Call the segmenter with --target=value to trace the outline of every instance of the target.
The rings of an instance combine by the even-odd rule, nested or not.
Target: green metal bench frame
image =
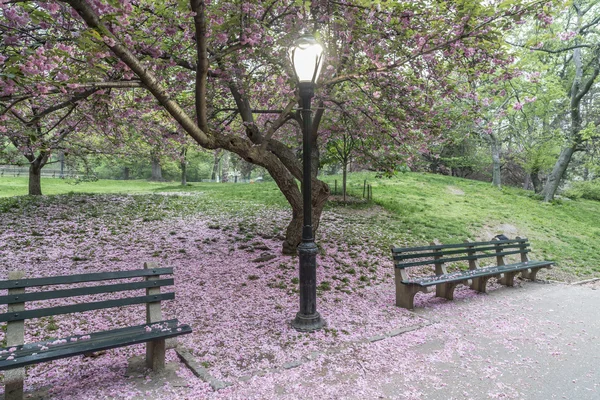
[[[391,247],[395,270],[396,305],[408,309],[414,309],[414,296],[420,292],[428,293],[435,285],[436,296],[452,300],[454,295],[454,289],[459,284],[467,284],[474,290],[485,293],[487,282],[491,277],[498,277],[500,283],[507,286],[513,286],[515,277],[519,272],[524,279],[535,280],[537,272],[542,268],[550,268],[555,262],[547,261],[533,261],[529,259],[530,245],[527,238],[518,238],[507,240],[495,240],[483,242],[469,242],[454,244],[437,244],[433,243],[429,246],[406,248]],[[435,265],[435,275],[411,278],[408,273],[407,269],[426,265]],[[468,261],[468,270],[462,270],[448,273],[445,264],[462,261]],[[496,266],[479,267],[479,259],[496,257]],[[519,254],[522,262],[507,264],[505,256]]]
[[[25,366],[120,347],[146,342],[146,366],[156,371],[164,370],[165,362],[165,339],[191,333],[191,329],[188,325],[179,323],[176,319],[162,320],[161,301],[174,299],[174,292],[161,292],[161,286],[174,286],[174,278],[160,278],[166,275],[173,275],[173,268],[159,268],[155,263],[145,263],[144,269],[123,271],[34,278],[27,279],[21,271],[9,272],[9,280],[0,281],[0,289],[8,290],[8,294],[0,296],[0,304],[7,304],[7,312],[0,314],[0,322],[6,322],[6,348],[0,348],[0,370],[4,370],[5,400],[21,400],[23,396],[23,386],[25,375]],[[146,324],[56,339],[24,344],[24,321],[29,319],[146,303]],[[25,303],[56,299],[66,298],[105,293],[116,293],[118,298],[109,300],[80,302],[71,305],[48,307],[25,310]],[[53,289],[54,285],[75,285],[90,282],[101,282],[96,286],[87,286],[71,287],[67,289]],[[125,297],[128,291],[146,289],[145,296]],[[142,278],[131,282],[106,284],[106,281],[120,280],[133,278]],[[50,290],[26,292],[27,287],[50,287]]]

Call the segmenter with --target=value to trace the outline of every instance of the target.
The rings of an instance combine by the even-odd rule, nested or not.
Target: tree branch
[[[206,6],[204,0],[190,0],[191,10],[195,13],[194,20],[196,44],[197,58],[195,97],[196,115],[199,128],[207,133],[208,130],[206,95],[207,85],[208,61],[207,52],[207,25],[205,11],[206,13]]]
[[[70,5],[82,18],[89,27],[97,31],[107,41],[114,41],[114,43],[106,43],[107,47],[137,75],[143,83],[165,109],[181,126],[191,137],[204,147],[211,148],[215,145],[213,138],[209,137],[208,133],[199,128],[196,124],[174,100],[170,96],[162,86],[152,72],[143,65],[130,50],[123,46],[101,21],[98,16],[89,4],[84,0],[63,0]]]

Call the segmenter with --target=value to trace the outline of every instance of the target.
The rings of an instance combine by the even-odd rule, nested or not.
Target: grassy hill
[[[408,173],[389,179],[376,179],[370,174],[355,174],[350,181],[350,191],[362,196],[364,179],[372,186],[373,202],[391,212],[396,222],[395,227],[390,225],[387,229],[400,229],[409,244],[426,244],[435,238],[443,243],[460,242],[466,239],[490,240],[494,235],[502,233],[511,238],[516,236],[527,237],[531,240],[534,256],[541,259],[556,260],[559,267],[549,275],[557,279],[569,280],[600,275],[600,202],[581,200],[559,200],[552,203],[544,203],[532,196],[532,192],[505,186],[501,191],[487,183],[439,175]],[[333,179],[326,179],[330,184]]]
[[[351,175],[349,181],[349,193],[362,198],[364,179],[372,186],[374,205],[355,202],[348,206],[335,201],[328,207],[353,207],[358,210],[368,208],[373,216],[368,222],[383,233],[379,243],[382,251],[388,251],[390,245],[415,245],[429,243],[433,238],[445,243],[479,239],[488,240],[497,234],[502,233],[512,238],[518,236],[531,238],[534,258],[557,261],[557,267],[548,274],[549,278],[570,281],[600,276],[600,203],[586,200],[561,200],[550,204],[544,203],[533,197],[531,192],[513,188],[496,189],[487,183],[437,175],[409,173],[390,178],[376,178],[374,174],[360,173]],[[246,184],[227,184],[195,183],[185,187],[172,183],[154,183],[142,181],[99,181],[74,185],[58,179],[44,179],[42,185],[45,194],[54,194],[75,192],[96,193],[122,193],[201,192],[213,199],[219,199],[231,209],[236,210],[230,204],[243,202],[274,207],[287,207],[285,200],[274,183]],[[1,178],[0,183],[0,198],[26,194],[27,182],[25,178]],[[326,176],[325,180],[333,187],[336,179],[339,188],[341,184],[341,176]],[[366,223],[349,219],[345,223]],[[0,199],[0,206],[11,199]],[[347,238],[353,241],[361,238]]]

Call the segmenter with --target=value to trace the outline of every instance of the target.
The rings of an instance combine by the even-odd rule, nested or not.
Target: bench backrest
[[[155,268],[153,264],[145,265],[145,269],[113,272],[94,273],[38,278],[8,279],[0,282],[0,289],[8,290],[8,294],[0,297],[0,304],[7,304],[9,312],[0,313],[0,322],[10,322],[56,315],[73,313],[145,303],[157,303],[163,300],[174,299],[174,292],[160,292],[160,287],[174,285],[174,278],[159,279],[161,275],[173,275],[173,268]],[[112,300],[80,302],[72,305],[39,308],[30,310],[14,310],[15,305],[22,305],[26,302],[76,297],[104,293],[118,293],[124,295]],[[23,293],[26,288],[35,287],[42,287],[58,285],[117,280],[131,278],[142,278],[142,280],[133,282],[103,284],[95,286],[87,286],[65,289],[53,289],[35,292]],[[125,297],[126,291],[146,289],[146,296]]]
[[[399,248],[391,247],[395,268],[402,269],[426,265],[436,265],[436,274],[441,274],[438,267],[445,263],[450,263],[464,261],[468,261],[471,268],[477,260],[484,258],[497,257],[498,265],[504,264],[503,257],[515,254],[521,254],[523,259],[529,251],[529,243],[527,238],[515,238],[517,239],[487,241],[483,242],[469,242],[454,244],[439,244],[421,247],[405,248]]]

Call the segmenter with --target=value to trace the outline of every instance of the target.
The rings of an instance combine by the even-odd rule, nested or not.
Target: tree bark
[[[42,195],[41,184],[41,171],[48,161],[49,155],[42,151],[37,157],[29,156],[27,157],[30,162],[29,170],[29,174],[28,191],[29,195]]]
[[[220,181],[224,183],[229,182],[230,157],[230,153],[225,151],[221,159],[222,160],[221,165],[221,177]]]
[[[41,184],[41,167],[36,166],[35,163],[31,163],[29,169],[29,195],[42,195]]]
[[[572,157],[572,156],[576,150],[576,145],[571,145],[573,146],[563,148],[561,151],[552,171],[544,188],[542,193],[544,197],[544,201],[548,202],[553,200],[556,193],[560,184],[562,178],[566,171]]]
[[[346,203],[347,187],[347,177],[348,163],[348,159],[349,158],[345,157],[342,163],[343,165],[343,173],[342,186],[343,198],[343,202]]]
[[[158,157],[154,155],[152,157],[152,167],[151,180],[154,181],[161,181],[163,180],[162,175],[162,170],[159,157]]]
[[[526,172],[524,178],[524,180],[522,188],[525,190],[529,190],[529,189],[531,182],[531,174],[530,174]]]
[[[211,179],[212,181],[216,181],[218,175],[219,169],[219,163],[221,158],[222,150],[220,149],[216,149],[215,151],[214,149],[213,162],[213,167],[210,180]]]
[[[186,186],[187,184],[187,163],[186,161],[182,161],[180,165],[181,167],[181,184],[182,186]]]
[[[250,180],[251,174],[255,166],[252,164],[244,160],[241,160],[241,173],[242,179],[246,180]]]
[[[498,187],[496,188],[501,188],[501,156],[500,154],[501,150],[501,146],[496,137],[490,134],[490,141],[492,156],[492,182],[493,186]]]
[[[534,188],[534,192],[537,194],[541,193],[543,189],[543,187],[542,183],[539,178],[539,174],[538,176],[539,170],[535,170],[530,173],[530,178]]]
[[[298,201],[299,205],[295,204],[292,207],[292,219],[288,225],[286,231],[286,236],[282,248],[282,253],[286,255],[295,255],[297,251],[297,247],[301,241],[303,222],[303,211],[302,202]],[[313,178],[312,206],[313,236],[317,232],[324,207],[330,195],[330,190],[327,184],[318,180]]]
[[[188,148],[184,147],[182,148],[180,164],[181,172],[181,185],[186,187],[187,183],[187,162],[186,157],[187,149]]]

